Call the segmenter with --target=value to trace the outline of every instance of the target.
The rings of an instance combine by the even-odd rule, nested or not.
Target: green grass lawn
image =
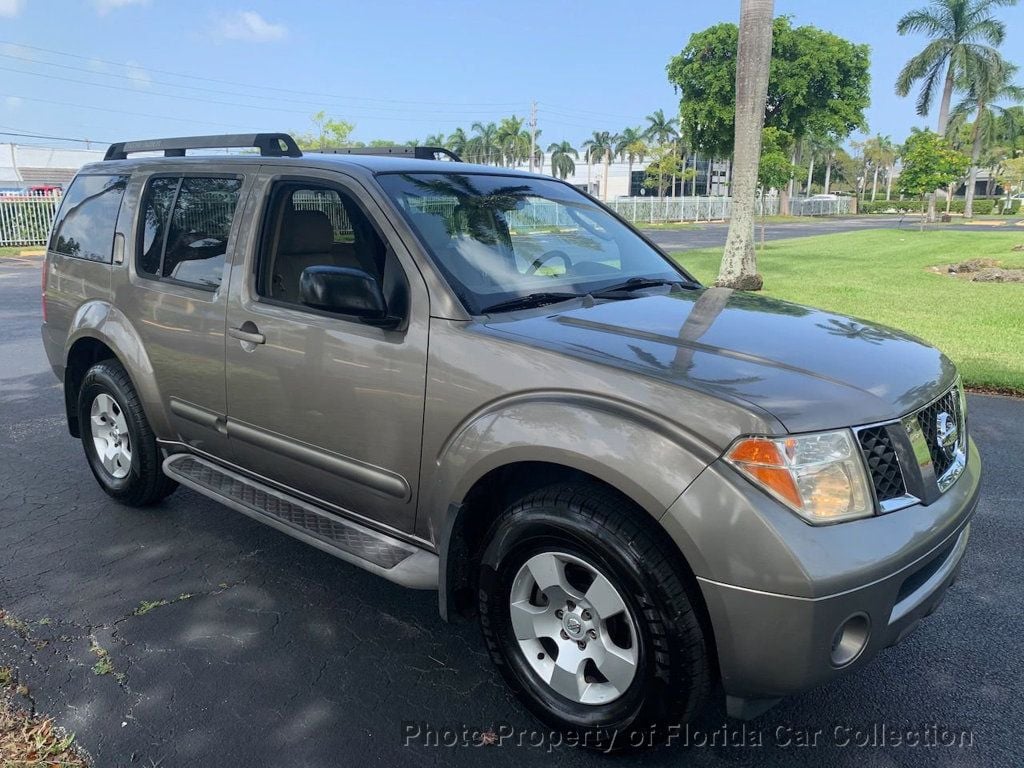
[[[992,232],[980,227],[978,232],[895,230],[879,230],[775,241],[759,257],[759,269],[765,280],[765,294],[874,321],[916,334],[944,351],[957,364],[967,385],[1024,394],[1024,283],[978,283],[931,272],[927,268],[975,258],[997,258],[1005,267],[1024,267],[1024,252],[1013,252],[1013,246],[1024,243],[1024,232]],[[704,249],[675,254],[676,258],[702,281],[713,284],[721,256],[721,249]]]

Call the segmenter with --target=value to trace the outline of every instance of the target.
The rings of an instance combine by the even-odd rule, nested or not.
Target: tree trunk
[[[827,156],[827,162],[824,183],[824,194],[830,194],[831,175],[834,156],[832,152],[829,152]]]
[[[878,177],[878,172],[879,168],[877,162],[874,168],[873,177],[873,181],[871,197],[871,202],[875,202],[876,198],[877,191]]]
[[[608,193],[610,169],[610,153],[606,151],[604,159],[604,180],[603,199],[606,203],[609,199]]]
[[[754,219],[759,161],[772,45],[774,0],[741,0],[739,36],[737,59],[734,181],[732,190],[732,213],[717,285],[746,290],[760,290],[764,279],[757,273],[754,243]]]
[[[711,197],[712,174],[713,172],[714,158],[709,156],[708,165],[708,169],[706,177],[705,191],[705,195]]]
[[[631,154],[628,159],[628,169],[627,192],[628,196],[633,196],[632,191],[632,178],[633,158]]]
[[[795,177],[795,173],[790,179],[787,188],[788,192],[787,196],[787,200],[794,195]],[[794,147],[793,151],[791,154],[791,165],[795,166],[797,163],[799,153],[797,147]]]
[[[981,147],[981,136],[980,127],[981,119],[985,109],[985,103],[979,99],[977,114],[972,131],[972,147],[971,164],[965,194],[964,219],[973,219],[973,204]]]
[[[894,167],[890,164],[887,168],[886,177],[886,202],[890,201],[891,197],[892,179]]]
[[[698,154],[695,152],[693,156],[693,176],[691,182],[691,195],[696,197],[696,193],[697,177],[698,172],[697,168],[698,164]]]
[[[809,197],[811,194],[811,190],[813,178],[814,162],[814,157],[812,152],[809,157],[809,165],[807,181],[807,186],[805,192],[805,196]]]

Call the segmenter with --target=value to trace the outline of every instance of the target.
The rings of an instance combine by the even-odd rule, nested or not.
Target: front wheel
[[[128,506],[145,506],[157,503],[176,489],[177,484],[162,472],[161,454],[154,435],[147,421],[137,394],[125,369],[116,360],[103,360],[86,371],[79,393],[78,410],[81,438],[89,466],[102,489],[113,498]]]
[[[703,706],[708,696],[711,673],[705,637],[687,590],[678,554],[656,525],[611,491],[587,484],[564,484],[536,491],[513,503],[496,521],[481,562],[479,600],[481,627],[494,663],[527,707],[556,730],[574,735],[581,744],[601,749],[642,745],[652,732],[690,720]]]

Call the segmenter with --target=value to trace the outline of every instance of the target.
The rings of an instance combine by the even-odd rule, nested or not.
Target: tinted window
[[[208,288],[217,288],[221,282],[231,227],[242,183],[239,179],[201,178],[153,179],[145,196],[138,263],[139,273],[161,278],[167,278]]]
[[[128,176],[94,176],[77,176],[65,195],[49,249],[68,256],[107,263],[111,262],[114,231],[121,202]]]

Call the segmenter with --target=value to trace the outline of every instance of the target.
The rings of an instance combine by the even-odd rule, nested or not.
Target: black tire
[[[91,470],[102,489],[111,497],[127,506],[140,507],[156,504],[174,491],[178,484],[162,472],[162,455],[153,432],[146,418],[137,394],[126,371],[118,361],[109,358],[96,364],[86,372],[79,391],[78,414],[82,444]],[[103,466],[93,441],[90,421],[93,402],[101,394],[107,395],[115,401],[127,424],[131,451],[131,466],[126,477],[117,478]]]
[[[680,557],[665,533],[640,510],[609,489],[585,483],[565,483],[534,491],[510,505],[496,520],[481,559],[479,589],[479,610],[481,627],[491,658],[515,693],[540,720],[583,745],[601,750],[646,746],[667,727],[687,722],[703,709],[708,698],[713,672],[707,641],[689,593]],[[634,622],[639,646],[635,676],[624,693],[610,703],[583,704],[557,694],[529,665],[512,629],[509,602],[514,579],[524,563],[536,554],[556,551],[578,557],[593,565],[619,591]]]

